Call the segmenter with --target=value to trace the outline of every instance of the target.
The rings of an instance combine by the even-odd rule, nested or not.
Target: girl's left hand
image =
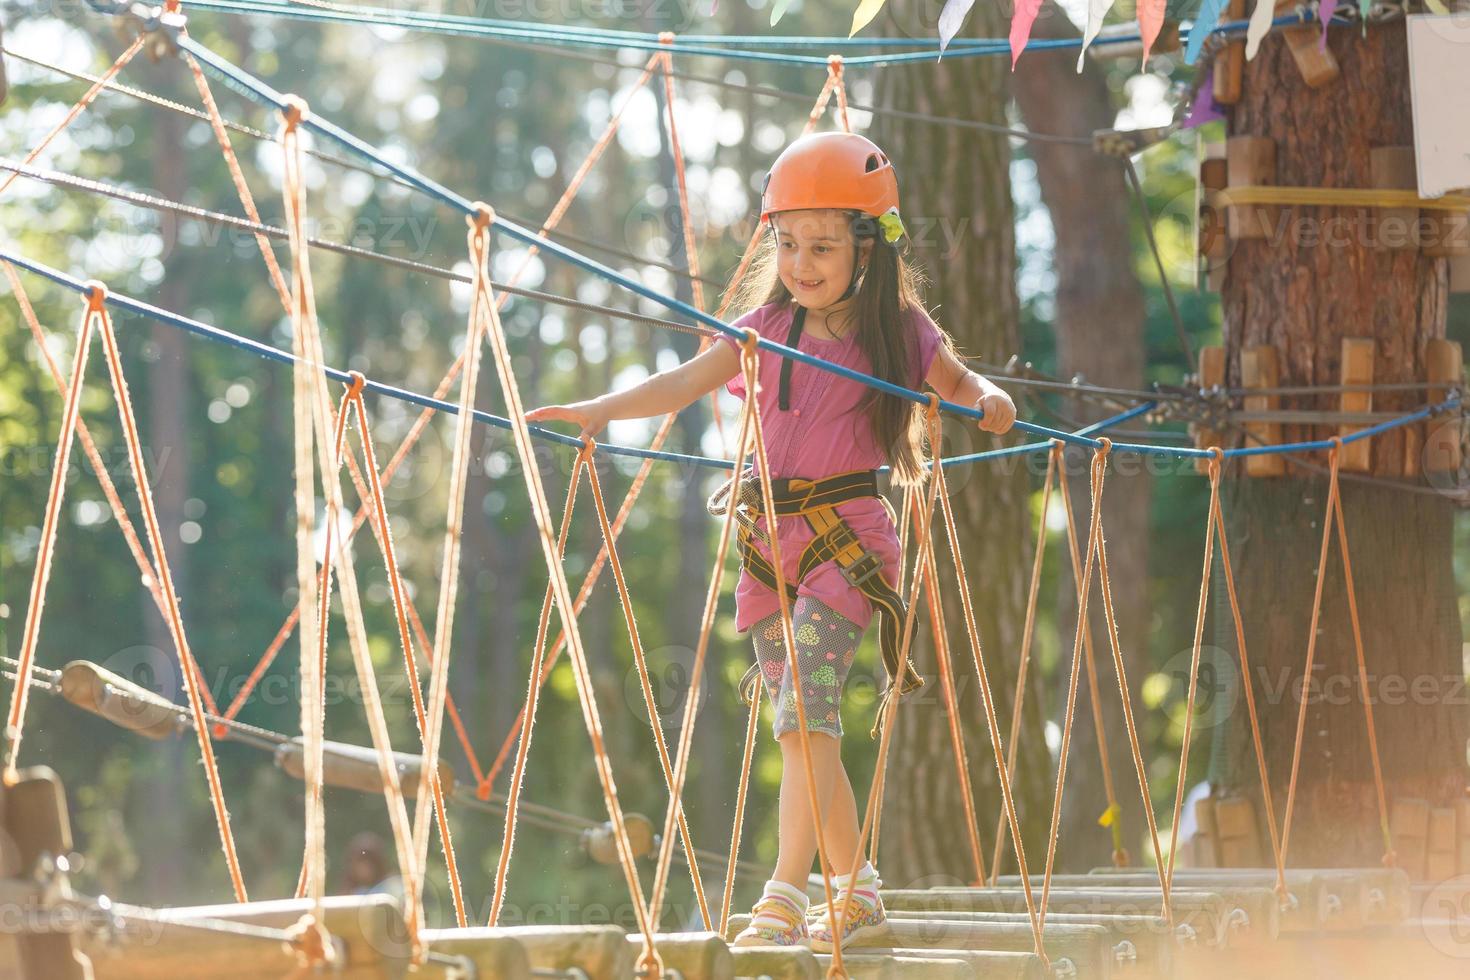
[[[980,397],[974,406],[984,413],[984,417],[976,422],[980,430],[1002,435],[1010,430],[1016,419],[1016,409],[1010,396],[996,387]]]

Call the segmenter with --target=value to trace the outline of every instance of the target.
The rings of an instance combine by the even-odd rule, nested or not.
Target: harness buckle
[[[857,560],[846,566],[839,565],[839,570],[845,579],[855,588],[859,588],[881,570],[883,566],[883,558],[869,548]]]

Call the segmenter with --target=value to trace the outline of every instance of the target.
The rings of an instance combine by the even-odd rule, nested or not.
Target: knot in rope
[[[583,439],[583,444],[580,453],[586,460],[590,460],[596,449],[597,445],[595,438],[589,435]]]
[[[366,378],[361,372],[353,370],[349,372],[350,381],[348,389],[346,394],[348,398],[353,399],[357,398],[361,393],[365,385]]]
[[[295,95],[285,95],[284,104],[280,111],[284,120],[286,132],[293,132],[306,117],[309,113],[309,107],[305,100]]]
[[[664,975],[664,965],[661,957],[656,948],[649,944],[640,955],[636,965],[635,976],[648,980],[660,980]]]
[[[89,312],[101,313],[107,299],[108,291],[106,285],[98,280],[89,280],[85,285],[85,294]]]
[[[936,392],[932,392],[927,393],[928,403],[926,411],[926,418],[932,418],[937,417],[941,400],[939,396]]]
[[[839,54],[830,54],[827,60],[829,74],[836,80],[840,80],[843,74],[844,67],[843,60],[843,56]]]
[[[1096,448],[1095,452],[1100,456],[1105,457],[1111,453],[1113,443],[1108,437],[1099,437],[1098,441],[1099,445]]]
[[[329,965],[337,963],[337,952],[330,935],[323,924],[317,921],[311,913],[306,913],[294,924],[286,930],[287,943],[297,956],[303,966]]]
[[[466,220],[472,229],[481,230],[488,228],[496,219],[496,214],[492,206],[482,201],[476,201],[472,203],[473,213],[467,215]]]
[[[1382,863],[1385,868],[1393,868],[1397,867],[1397,855],[1396,850],[1390,849],[1383,854]]]
[[[753,328],[745,328],[744,332],[745,336],[743,344],[743,348],[746,353],[753,354],[757,348],[760,337],[759,333]]]
[[[1212,481],[1217,479],[1220,475],[1224,458],[1222,449],[1218,446],[1212,446],[1207,450],[1211,453],[1208,465],[1208,476]]]
[[[658,38],[660,44],[667,45],[673,44],[675,39],[675,34],[671,31],[664,31],[659,33]]]

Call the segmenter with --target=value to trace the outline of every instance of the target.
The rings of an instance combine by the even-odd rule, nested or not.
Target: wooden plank
[[[1233,105],[1239,102],[1243,91],[1242,80],[1245,61],[1245,44],[1243,40],[1228,42],[1215,58],[1213,69],[1213,90],[1215,100],[1222,105]],[[1244,19],[1247,13],[1245,0],[1230,0],[1226,9],[1227,19],[1233,21]]]
[[[1198,386],[1202,391],[1224,386],[1226,378],[1225,347],[1218,345],[1208,345],[1199,350],[1199,367]],[[1213,446],[1224,446],[1225,434],[1220,430],[1202,425],[1191,424],[1190,428],[1196,448],[1207,449]],[[1194,464],[1196,471],[1204,475],[1208,470],[1208,460],[1196,457]]]
[[[1370,176],[1372,187],[1382,189],[1415,189],[1415,166],[1413,146],[1382,146],[1370,149]],[[1419,209],[1415,207],[1373,209],[1377,231],[1376,242],[1381,247],[1392,249],[1417,249],[1419,245]]]
[[[1376,342],[1371,338],[1344,337],[1341,343],[1340,383],[1344,385],[1364,385],[1373,383]],[[1372,439],[1364,439],[1342,445],[1339,462],[1341,470],[1351,472],[1370,472]],[[1372,411],[1372,391],[1342,391],[1339,396],[1339,409],[1344,412],[1363,412]],[[1366,427],[1357,425],[1339,425],[1338,435],[1345,437]]]
[[[1461,434],[1464,421],[1462,413],[1453,413],[1428,421],[1423,453],[1424,469],[1429,474],[1458,474],[1462,464]],[[1427,380],[1437,386],[1429,390],[1428,397],[1431,402],[1442,401],[1449,396],[1452,388],[1462,383],[1464,376],[1464,361],[1460,343],[1435,337],[1427,342],[1425,352]]]
[[[1313,23],[1304,26],[1283,28],[1280,32],[1307,87],[1314,89],[1328,85],[1340,76],[1339,65],[1330,48],[1320,45],[1321,28]]]
[[[1270,388],[1279,385],[1278,351],[1273,346],[1264,345],[1244,349],[1241,353],[1242,388]],[[1285,462],[1279,454],[1261,454],[1244,457],[1246,474],[1255,477],[1272,477],[1285,475]],[[1248,422],[1244,424],[1248,434],[1246,446],[1275,445],[1282,443],[1280,423],[1270,422]],[[1243,400],[1243,407],[1248,411],[1265,411],[1279,408],[1280,398],[1276,395],[1247,395]]]
[[[1276,169],[1276,147],[1273,139],[1259,136],[1233,136],[1227,142],[1227,181],[1230,188],[1274,184]],[[1272,205],[1233,205],[1228,208],[1228,225],[1230,237],[1237,240],[1270,238],[1276,225],[1279,208]]]
[[[1390,823],[1394,849],[1397,855],[1397,864],[1415,881],[1423,880],[1426,869],[1427,841],[1430,806],[1427,801],[1421,799],[1399,798],[1392,801]]]
[[[1431,882],[1439,882],[1455,877],[1457,861],[1456,817],[1455,810],[1450,807],[1432,807],[1429,814],[1427,841],[1426,876]]]

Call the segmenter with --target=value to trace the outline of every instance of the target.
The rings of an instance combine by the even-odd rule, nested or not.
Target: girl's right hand
[[[554,405],[538,407],[526,412],[525,419],[529,422],[538,422],[547,420],[571,422],[582,426],[578,438],[583,439],[596,436],[606,425],[609,420],[607,412],[598,400],[592,400],[573,403],[568,405]]]

